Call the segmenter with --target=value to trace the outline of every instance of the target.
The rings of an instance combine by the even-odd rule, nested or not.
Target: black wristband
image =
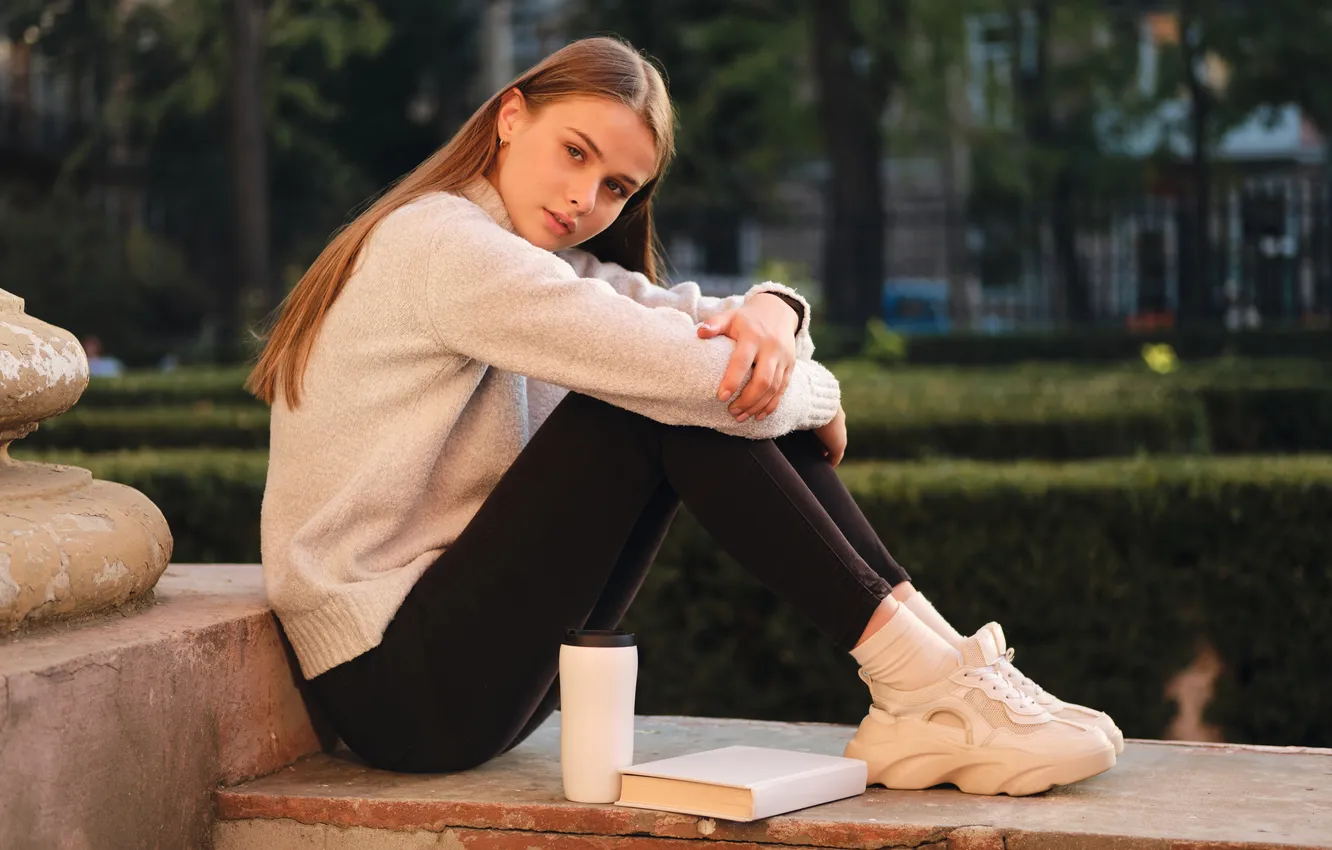
[[[798,318],[797,335],[798,335],[800,326],[804,320],[804,307],[799,301],[792,297],[780,292],[772,291],[768,291],[762,294],[769,294],[774,295],[780,298],[792,308],[796,313]]]

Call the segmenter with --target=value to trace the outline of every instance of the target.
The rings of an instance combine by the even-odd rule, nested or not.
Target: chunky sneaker
[[[1055,717],[1084,725],[1099,728],[1115,747],[1116,755],[1122,754],[1124,747],[1124,735],[1107,713],[1080,705],[1065,702],[1046,691],[1012,664],[1014,649],[1007,646],[1002,629],[997,623],[989,623],[982,629],[989,631],[1001,655],[994,665],[1007,681]]]
[[[917,690],[899,690],[870,678],[862,669],[860,675],[870,688],[873,704],[843,754],[868,763],[868,783],[895,789],[921,789],[949,782],[968,794],[1025,796],[1091,777],[1112,768],[1116,760],[1115,749],[1102,731],[1055,717],[1008,682],[994,666],[1004,655],[988,625],[958,647],[963,663],[946,678]]]

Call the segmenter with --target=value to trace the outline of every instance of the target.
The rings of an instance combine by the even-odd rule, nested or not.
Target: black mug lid
[[[636,645],[634,634],[620,630],[606,630],[568,629],[563,642],[566,645],[584,647],[627,647]]]

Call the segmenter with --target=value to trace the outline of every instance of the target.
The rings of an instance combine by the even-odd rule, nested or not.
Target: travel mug
[[[611,803],[618,800],[621,787],[621,770],[631,765],[633,758],[634,710],[638,657],[634,635],[620,630],[583,630],[569,629],[561,647],[559,665],[561,712],[561,768],[565,797],[571,801],[590,803]]]

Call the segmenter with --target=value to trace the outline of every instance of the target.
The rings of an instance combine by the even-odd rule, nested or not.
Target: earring
[[[500,139],[499,146],[501,148],[505,147],[510,143],[506,140]]]

